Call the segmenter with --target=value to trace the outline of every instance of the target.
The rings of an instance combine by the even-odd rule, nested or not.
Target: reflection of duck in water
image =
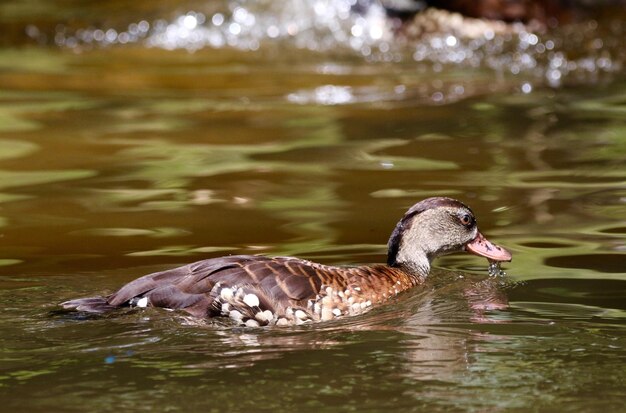
[[[106,312],[119,307],[132,306],[145,307],[149,306],[183,310],[197,317],[228,316],[236,322],[250,326],[299,324],[310,321],[323,321],[346,315],[359,314],[375,304],[381,303],[403,291],[422,283],[429,273],[432,260],[441,255],[464,250],[497,261],[510,261],[511,255],[507,250],[488,242],[479,231],[472,211],[461,202],[448,198],[438,197],[425,199],[411,207],[397,225],[390,238],[387,265],[378,265],[355,267],[337,267],[323,265],[291,257],[233,256],[204,260],[181,267],[144,276],[129,283],[108,297],[85,298],[68,301],[62,304],[64,308],[92,312]]]

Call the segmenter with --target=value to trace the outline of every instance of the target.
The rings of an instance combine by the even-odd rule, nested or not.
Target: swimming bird
[[[465,251],[484,257],[492,261],[511,261],[511,254],[507,250],[488,241],[478,229],[474,215],[469,207],[457,200],[444,197],[433,197],[421,201],[412,206],[397,224],[389,239],[387,264],[348,267],[324,265],[293,257],[269,257],[257,255],[235,255],[208,259],[172,269],[146,275],[128,283],[110,295],[71,300],[61,303],[62,308],[80,311],[102,313],[122,307],[159,307],[184,311],[197,318],[228,317],[237,324],[253,327],[271,325],[296,325],[363,313],[373,306],[384,302],[404,291],[424,282],[436,257],[454,252]]]

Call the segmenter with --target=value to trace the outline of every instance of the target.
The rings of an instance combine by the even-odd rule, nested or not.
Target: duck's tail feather
[[[108,303],[107,297],[97,296],[95,297],[90,297],[71,300],[62,303],[59,305],[65,309],[72,310],[95,313],[105,313],[113,310],[117,308],[117,307]]]

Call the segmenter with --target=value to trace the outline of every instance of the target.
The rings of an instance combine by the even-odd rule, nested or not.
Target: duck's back
[[[209,317],[223,315],[245,322],[251,319],[262,325],[278,321],[276,317],[287,316],[293,318],[297,310],[305,311],[308,301],[314,299],[321,290],[322,285],[335,286],[345,284],[341,269],[337,267],[328,267],[291,257],[278,257],[274,258],[242,255],[223,257],[205,260],[161,272],[149,274],[124,285],[121,289],[107,297],[95,297],[72,300],[61,304],[64,308],[92,312],[106,312],[119,307],[130,306],[145,307],[149,306],[183,310],[197,317]]]
[[[61,304],[64,308],[92,312],[104,312],[126,306],[146,307],[150,306],[183,310],[197,317],[227,316],[239,323],[252,326],[274,324],[285,325],[332,319],[336,317],[361,313],[372,305],[414,285],[416,281],[400,270],[385,266],[361,267],[341,267],[327,266],[292,257],[274,257],[241,255],[208,259],[173,269],[146,275],[127,284],[108,297],[95,297],[72,300]]]

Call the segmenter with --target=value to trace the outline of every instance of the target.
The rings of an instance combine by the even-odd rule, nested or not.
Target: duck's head
[[[440,197],[434,197],[423,200],[411,207],[397,225],[389,239],[388,248],[388,265],[392,266],[401,267],[424,276],[428,274],[432,260],[439,256],[455,252],[466,251],[486,258],[493,261],[510,261],[512,256],[507,250],[490,242],[482,235],[478,229],[474,215],[470,208],[455,199]]]

